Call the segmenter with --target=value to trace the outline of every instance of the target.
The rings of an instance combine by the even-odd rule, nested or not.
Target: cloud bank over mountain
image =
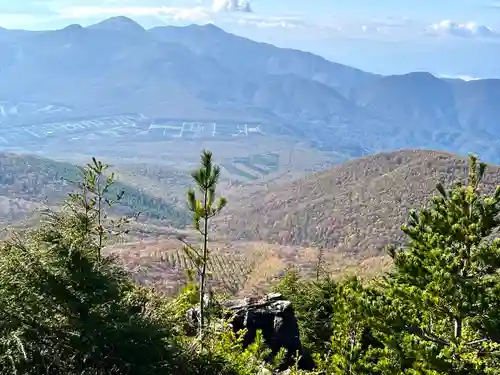
[[[330,0],[316,0],[312,2],[261,1],[241,0],[29,0],[4,2],[0,1],[0,27],[37,30],[62,28],[69,23],[88,25],[109,17],[124,16],[133,18],[146,28],[164,25],[215,24],[233,33],[263,42],[305,50],[350,65],[385,74],[402,73],[414,70],[427,70],[437,74],[461,75],[479,77],[500,77],[500,69],[496,62],[500,60],[500,25],[497,21],[499,7],[470,4],[468,11],[458,8],[465,6],[460,0],[452,8],[439,1],[439,7],[410,0],[395,9],[388,8],[386,1],[377,6],[368,4],[363,0],[335,3]],[[363,2],[363,13],[357,10]]]
[[[476,23],[476,22],[461,23],[448,20],[444,20],[439,22],[432,25],[430,29],[434,31],[448,34],[453,36],[462,37],[483,37],[488,38],[493,37],[497,37],[500,35],[488,26]]]

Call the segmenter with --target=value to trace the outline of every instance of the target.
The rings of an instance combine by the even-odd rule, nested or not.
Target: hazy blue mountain
[[[250,74],[232,69],[211,57],[195,53],[181,44],[160,42],[131,20],[120,16],[86,28],[72,25],[61,30],[38,33],[17,41],[8,47],[13,51],[2,65],[0,91],[0,96],[12,100],[51,103],[62,103],[75,109],[77,114],[111,114],[125,112],[145,112],[152,116],[203,117],[219,114],[227,116],[240,113],[240,117],[257,118],[248,107],[261,108],[270,113],[293,114],[297,111],[296,91],[302,90],[304,84],[331,96],[323,95],[324,106],[316,105],[312,115],[318,110],[324,114],[329,112],[330,101],[337,103],[339,96],[335,91],[293,76],[283,77],[283,82],[277,82],[275,77],[257,72]],[[268,102],[274,86],[281,96],[279,108]]]
[[[348,157],[394,149],[419,147],[446,150],[461,153],[476,152],[488,160],[500,162],[499,134],[500,112],[497,102],[500,95],[500,80],[461,81],[437,78],[426,72],[416,72],[403,75],[380,76],[329,61],[313,54],[256,42],[228,33],[214,25],[178,27],[161,27],[148,30],[126,17],[115,17],[88,27],[70,25],[60,30],[34,32],[0,29],[0,142],[9,145],[35,145],[51,138],[64,143],[70,137],[100,139],[95,127],[115,128],[123,116],[131,116],[121,126],[120,143],[126,142],[127,137],[150,134],[151,124],[168,121],[243,122],[267,125],[268,135],[278,137],[282,134],[322,150],[333,151]],[[168,137],[166,130],[149,137],[156,140],[159,136]]]
[[[203,26],[192,25],[187,27],[179,27],[171,26],[154,28],[149,31],[161,41],[180,43],[197,53],[206,56],[210,56],[221,64],[235,71],[250,73],[261,73],[275,75],[293,74],[305,79],[313,80],[334,88],[347,95],[352,88],[367,82],[377,76],[376,75],[340,64],[331,62],[319,56],[296,50],[279,48],[266,43],[258,43],[251,40],[228,33],[211,24]]]
[[[146,32],[146,31],[141,25],[127,17],[120,16],[118,17],[113,17],[105,20],[93,25],[87,27],[87,29],[103,31],[117,32],[118,33],[133,35],[140,35]]]

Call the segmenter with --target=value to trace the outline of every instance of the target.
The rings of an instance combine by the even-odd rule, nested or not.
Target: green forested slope
[[[77,166],[67,163],[30,155],[5,154],[0,154],[0,196],[4,196],[12,200],[21,200],[35,202],[45,202],[50,205],[60,202],[74,187],[72,183],[81,181],[80,171]],[[154,197],[138,188],[117,181],[110,190],[109,196],[113,197],[124,191],[123,199],[116,208],[117,212],[124,213],[140,212],[143,217],[161,220],[176,226],[184,226],[188,221],[185,210],[181,207],[156,197]]]

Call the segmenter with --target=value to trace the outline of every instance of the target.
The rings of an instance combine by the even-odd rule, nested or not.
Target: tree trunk
[[[202,268],[200,276],[200,289],[199,293],[200,303],[200,310],[199,333],[199,338],[201,347],[203,347],[204,334],[205,316],[204,295],[205,297],[205,280],[207,264],[208,252],[208,223],[207,200],[207,191],[205,188],[204,199],[204,230],[203,235],[204,239],[203,246],[203,251]]]
[[[461,338],[462,334],[462,322],[461,318],[455,318],[455,338]]]
[[[204,308],[204,291],[205,273],[206,269],[205,268],[205,264],[203,264],[202,267],[202,271],[200,274],[200,284],[199,295],[200,303],[199,308],[200,312],[199,327],[199,335],[200,345],[203,346],[204,332],[204,317],[205,313]]]

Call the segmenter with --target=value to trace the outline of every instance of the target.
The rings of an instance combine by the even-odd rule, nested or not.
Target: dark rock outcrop
[[[244,340],[245,347],[251,344],[255,339],[258,330],[261,330],[265,344],[271,349],[270,361],[283,347],[287,352],[287,356],[282,369],[285,369],[294,364],[297,353],[300,356],[299,365],[302,369],[308,370],[313,368],[313,362],[311,356],[301,345],[300,336],[298,325],[292,305],[290,301],[284,300],[280,294],[275,293],[269,294],[262,298],[247,298],[239,300],[231,300],[222,302],[220,306],[225,313],[221,317],[230,320],[235,333],[245,329],[247,330]],[[198,315],[198,310],[194,308],[188,311],[188,320],[192,326],[196,326]]]

